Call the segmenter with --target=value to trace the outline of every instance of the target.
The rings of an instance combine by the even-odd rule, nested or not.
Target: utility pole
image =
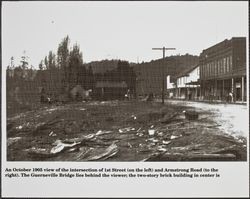
[[[164,69],[165,59],[165,51],[168,50],[177,50],[174,48],[168,48],[164,47],[162,48],[152,48],[152,50],[162,50],[163,52],[163,61],[162,76],[162,104],[164,104],[164,94],[165,92],[164,93],[165,89],[165,83],[164,79],[165,79]]]

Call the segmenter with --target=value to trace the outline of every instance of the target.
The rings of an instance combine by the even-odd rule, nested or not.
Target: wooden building
[[[128,87],[125,81],[118,82],[112,81],[97,81],[95,87],[93,95],[94,98],[102,100],[109,100],[120,99],[124,99],[126,94],[128,90]]]

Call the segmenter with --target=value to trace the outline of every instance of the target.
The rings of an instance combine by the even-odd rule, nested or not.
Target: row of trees
[[[95,74],[95,80],[100,81],[105,81],[118,82],[125,81],[131,94],[135,94],[136,90],[136,75],[133,69],[134,68],[130,66],[129,62],[120,60],[117,62],[117,66],[115,69],[109,70],[108,71]]]
[[[39,67],[40,70],[44,70],[44,69],[52,71],[56,70],[60,70],[62,72],[63,78],[62,76],[62,81],[65,86],[67,86],[71,87],[78,84],[82,85],[85,89],[92,89],[94,85],[94,79],[93,72],[91,66],[87,68],[85,66],[83,63],[83,58],[81,50],[80,52],[80,47],[77,43],[72,46],[71,50],[69,46],[70,42],[69,36],[66,36],[61,42],[58,46],[57,50],[57,54],[56,54],[49,50],[49,54],[40,62]]]
[[[39,70],[35,70],[27,67],[28,64],[26,62],[22,62],[22,66],[16,67],[12,72],[18,75],[12,75],[13,80],[21,79],[20,80],[30,79],[31,75],[33,80],[42,82],[42,86],[48,84],[53,84],[52,82],[58,82],[58,74],[60,77],[60,83],[62,83],[62,87],[71,89],[73,87],[77,85],[81,85],[85,89],[94,89],[95,81],[113,81],[117,82],[124,81],[127,83],[129,89],[133,92],[135,92],[135,86],[136,76],[133,69],[127,61],[115,61],[116,67],[109,71],[105,70],[99,73],[94,73],[92,68],[92,64],[83,64],[83,56],[79,46],[76,42],[70,49],[70,40],[69,36],[65,36],[59,44],[57,48],[57,52],[49,51],[48,55],[44,57],[41,61],[39,65]],[[106,60],[102,61],[93,63],[95,68],[101,67],[105,69],[104,65],[110,65],[114,64],[114,60],[109,61]],[[50,82],[49,80],[54,79]]]
[[[63,71],[64,78],[63,78],[66,84],[74,85],[78,84],[82,85],[86,89],[93,89],[95,80],[112,81],[125,81],[127,84],[129,89],[135,90],[135,82],[136,76],[133,69],[127,61],[118,61],[116,69],[99,74],[94,75],[92,70],[91,63],[87,69],[83,63],[83,58],[82,53],[78,44],[74,44],[71,50],[69,50],[69,46],[70,40],[68,36],[66,36],[59,45],[57,51],[57,55],[51,51],[49,52],[48,56],[45,56],[44,60],[42,60],[39,66],[40,70],[46,69],[49,70],[59,69]]]

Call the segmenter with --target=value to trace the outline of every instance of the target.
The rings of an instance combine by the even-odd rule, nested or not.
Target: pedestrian
[[[229,92],[229,101],[232,102],[233,102],[233,92]]]
[[[130,97],[131,93],[130,95],[130,89],[128,89],[126,95],[125,93],[125,98],[126,100],[130,100],[131,96]]]

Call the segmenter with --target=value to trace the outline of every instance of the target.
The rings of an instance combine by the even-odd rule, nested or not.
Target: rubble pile
[[[155,103],[127,101],[117,101],[95,102],[91,101],[64,105],[53,105],[35,110],[16,115],[7,119],[7,156],[9,161],[16,161],[20,160],[25,161],[93,161],[225,161],[246,160],[246,139],[243,137],[234,137],[229,135],[221,130],[211,114],[192,109],[173,105],[167,105],[163,106],[159,103]]]

